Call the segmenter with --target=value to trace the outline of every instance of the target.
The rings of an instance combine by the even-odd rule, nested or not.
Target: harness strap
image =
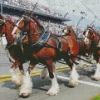
[[[57,47],[61,52],[62,50],[62,43],[60,39],[53,35],[51,36],[54,37],[56,39],[57,43]]]
[[[50,33],[43,33],[36,42],[31,45],[32,49],[33,48],[37,47],[39,49],[43,47],[46,43],[48,40],[50,36]]]
[[[66,40],[67,44],[68,42],[68,37],[66,37],[62,36],[63,39]],[[71,55],[70,50],[69,44],[68,46],[68,54]]]

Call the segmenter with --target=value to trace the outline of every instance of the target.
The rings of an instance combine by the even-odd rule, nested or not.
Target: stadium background
[[[99,32],[100,27],[99,26],[100,21],[99,16],[99,0],[98,2],[93,0],[86,2],[85,0],[84,2],[80,0],[57,0],[59,1],[55,0],[0,0],[0,8],[1,14],[5,15],[6,17],[11,19],[15,22],[27,11],[32,11],[34,6],[34,14],[38,19],[38,20],[44,27],[45,29],[48,25],[49,27],[49,31],[56,34],[63,34],[62,30],[63,30],[66,25],[71,25],[73,26],[75,31],[77,31],[76,33],[79,35],[87,26],[88,25],[92,24]],[[4,39],[3,39],[4,44],[6,44],[6,40]],[[92,6],[96,7],[92,9],[91,6]],[[98,10],[97,8],[98,6]]]

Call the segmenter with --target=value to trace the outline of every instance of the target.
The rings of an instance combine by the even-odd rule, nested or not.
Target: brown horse
[[[63,35],[74,37],[76,39],[77,39],[79,46],[79,51],[78,55],[81,56],[87,57],[86,56],[86,54],[88,54],[90,50],[90,45],[86,45],[84,41],[83,42],[83,37],[79,38],[78,37],[75,32],[72,26],[67,26],[65,30],[65,34]]]
[[[11,58],[9,58],[11,62],[12,60],[13,64],[10,68],[11,68],[12,80],[17,86],[20,86],[21,84],[21,77],[19,77],[14,74],[14,70],[18,67],[20,70],[22,75],[24,75],[23,65],[22,65],[25,61],[23,53],[19,45],[15,45],[12,43],[16,40],[15,39],[12,34],[11,34],[14,27],[14,23],[10,20],[5,19],[1,14],[0,17],[0,36],[2,37],[4,33],[7,41],[7,45],[6,50],[7,48],[10,54],[9,57]]]
[[[35,67],[36,64],[41,63],[45,65],[48,70],[49,74],[49,76],[51,79],[51,87],[48,91],[47,94],[50,95],[57,95],[57,94],[59,91],[59,86],[57,80],[55,71],[55,67],[53,63],[54,62],[58,60],[63,58],[70,67],[72,70],[70,77],[70,81],[69,83],[73,86],[77,85],[78,81],[78,73],[76,72],[75,65],[76,55],[78,54],[79,50],[79,45],[77,41],[74,37],[62,36],[64,37],[57,36],[59,37],[49,34],[51,33],[47,33],[43,32],[41,26],[35,18],[33,16],[32,18],[28,16],[24,15],[21,19],[21,20],[18,21],[17,26],[19,27],[15,27],[13,31],[13,34],[17,34],[16,35],[20,33],[20,36],[16,39],[19,39],[22,34],[25,34],[20,29],[24,30],[28,30],[27,31],[26,37],[28,37],[28,45],[30,49],[29,50],[30,58],[31,58],[29,70],[28,69],[27,73],[31,74],[31,70]],[[27,93],[24,91],[28,91],[25,84],[27,84],[28,83],[24,83],[20,91],[20,95],[23,96],[25,96],[22,94]],[[23,50],[27,49],[25,48],[24,47],[24,43],[23,45]],[[29,85],[29,89],[30,89],[30,85],[28,84]],[[26,82],[28,81],[26,78]],[[30,92],[29,93],[30,95]]]
[[[67,26],[65,30],[64,31],[65,34],[63,35],[71,36],[77,39],[77,36],[72,26]]]
[[[85,44],[89,45],[87,44],[89,44],[91,49],[90,50],[91,53],[93,53],[94,58],[97,62],[97,67],[95,72],[93,76],[91,77],[96,80],[100,80],[100,37],[98,33],[92,28],[94,27],[87,27],[87,28],[84,33],[84,40]]]

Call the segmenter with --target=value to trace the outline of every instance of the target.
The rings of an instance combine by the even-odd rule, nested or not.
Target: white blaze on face
[[[89,30],[87,30],[85,35],[87,38]]]
[[[84,40],[85,44],[89,44],[90,43],[90,39],[87,37],[88,35],[89,30],[87,30],[85,36]]]
[[[64,32],[65,33],[68,31],[65,29]]]
[[[13,36],[16,31],[18,27],[17,27],[19,24],[23,19],[22,17],[21,20],[18,21],[12,32],[12,34]]]

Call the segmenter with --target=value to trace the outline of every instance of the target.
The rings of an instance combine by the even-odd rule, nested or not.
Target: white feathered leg
[[[91,77],[95,80],[100,80],[100,64],[98,62],[96,66],[97,66],[95,72],[95,74]]]
[[[49,77],[49,75],[48,71],[46,67],[44,67],[41,72],[40,77],[42,79],[46,79],[44,78]]]
[[[10,70],[11,74],[11,78],[13,83],[18,87],[20,87],[22,82],[22,76],[20,76],[22,75],[18,76],[14,73],[14,69],[12,69]]]
[[[48,91],[47,94],[51,96],[54,96],[58,94],[59,92],[59,84],[58,84],[56,75],[54,73],[54,77],[55,78],[51,79],[51,87]]]
[[[72,69],[71,75],[70,76],[69,85],[74,87],[78,85],[78,80],[79,76],[76,70],[76,68],[75,63]]]
[[[32,86],[32,81],[28,71],[27,70],[26,75],[23,75],[22,80],[22,84],[19,91],[19,96],[24,97],[28,97],[32,92],[32,88],[33,84]]]
[[[59,93],[59,85],[57,80],[57,76],[56,76],[56,69],[55,66],[54,66],[54,72],[53,75],[54,75],[54,78],[53,79],[51,79],[51,88],[48,91],[47,93],[48,95],[53,96],[57,95]],[[53,64],[54,65],[54,64]]]

